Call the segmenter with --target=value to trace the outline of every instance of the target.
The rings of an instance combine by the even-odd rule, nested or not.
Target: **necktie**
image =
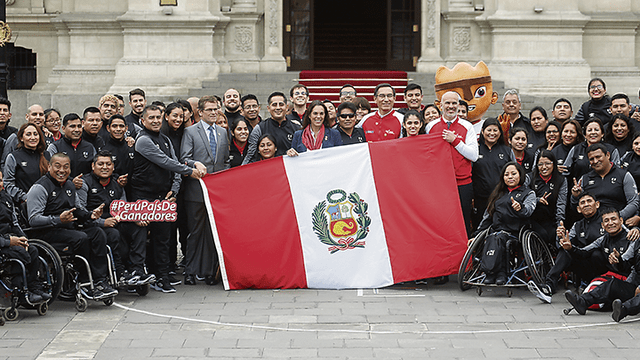
[[[451,123],[452,122],[447,122],[447,128],[450,129]]]
[[[215,163],[216,155],[216,140],[214,135],[214,131],[215,131],[213,126],[212,125],[209,129],[209,138],[212,155],[214,161]]]

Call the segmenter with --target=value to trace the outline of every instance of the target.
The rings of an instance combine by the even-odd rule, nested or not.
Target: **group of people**
[[[310,102],[308,87],[296,83],[287,94],[273,91],[267,99],[267,119],[261,118],[261,104],[256,96],[229,89],[221,97],[211,96],[148,105],[143,89],[130,90],[128,98],[132,113],[124,116],[124,99],[116,95],[104,95],[96,106],[87,107],[81,116],[72,112],[63,116],[56,110],[33,105],[28,108],[25,124],[18,129],[10,127],[11,102],[0,98],[0,163],[5,184],[0,196],[11,198],[5,216],[22,210],[27,221],[1,230],[0,249],[29,252],[21,258],[34,257],[19,226],[31,227],[34,235],[50,243],[61,252],[70,249],[89,258],[97,287],[83,290],[88,298],[101,299],[118,293],[107,281],[106,244],[111,248],[119,282],[130,285],[151,284],[156,291],[175,292],[175,284],[195,285],[199,278],[211,286],[219,281],[217,254],[198,178],[218,171],[284,155],[289,156],[330,147],[434,134],[452,146],[452,158],[465,227],[471,239],[488,228],[482,261],[486,284],[505,284],[507,280],[504,243],[526,225],[531,225],[556,255],[556,263],[543,284],[529,283],[530,290],[549,303],[563,271],[573,271],[582,282],[609,270],[629,276],[625,282],[637,286],[635,273],[637,226],[640,221],[637,182],[640,177],[640,119],[640,110],[624,93],[608,97],[603,79],[593,79],[588,86],[590,100],[582,105],[574,118],[571,101],[561,98],[554,102],[550,117],[543,107],[536,106],[525,117],[517,90],[507,90],[503,96],[503,115],[473,122],[467,121],[468,105],[452,90],[433,103],[424,105],[421,86],[409,83],[403,94],[407,107],[395,110],[396,87],[382,83],[374,89],[375,111],[350,83],[341,87],[339,105],[329,100]],[[122,222],[107,211],[112,200],[169,200],[177,203],[177,222]],[[184,279],[176,279],[178,245],[184,255]],[[638,313],[640,301],[638,309],[619,304],[618,313]],[[29,289],[34,299],[46,297],[38,288]],[[567,295],[581,309],[581,297]],[[447,282],[446,276],[437,280],[437,284]]]

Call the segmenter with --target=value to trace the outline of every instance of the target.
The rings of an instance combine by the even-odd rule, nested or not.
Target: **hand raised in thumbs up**
[[[519,211],[521,210],[521,206],[519,202],[515,201],[513,197],[511,197],[512,207],[515,211]]]

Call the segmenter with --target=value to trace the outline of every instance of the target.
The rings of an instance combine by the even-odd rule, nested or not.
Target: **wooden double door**
[[[284,0],[284,53],[289,70],[396,70],[413,71],[420,53],[420,0]]]

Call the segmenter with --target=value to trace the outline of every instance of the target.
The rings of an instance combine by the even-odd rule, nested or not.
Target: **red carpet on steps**
[[[396,91],[397,96],[394,108],[406,107],[402,94],[408,82],[407,73],[402,71],[308,71],[300,71],[300,82],[309,88],[310,97],[310,101],[328,99],[334,102],[336,106],[338,105],[340,88],[345,84],[350,84],[354,86],[359,96],[365,97],[371,104],[375,109],[375,103],[373,97],[373,93],[376,86],[381,83],[388,83],[392,85]]]

